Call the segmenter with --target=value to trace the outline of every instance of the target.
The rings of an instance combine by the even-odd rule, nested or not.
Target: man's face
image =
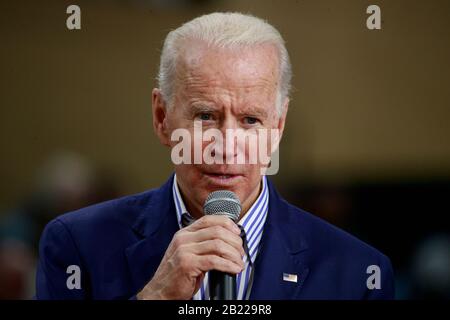
[[[184,128],[189,131],[193,140],[195,127],[201,125],[203,132],[211,128],[220,130],[226,140],[226,129],[240,129],[246,132],[256,132],[260,129],[279,129],[281,134],[283,130],[288,101],[284,101],[284,113],[280,116],[277,111],[276,104],[279,74],[279,61],[275,47],[267,45],[244,48],[237,50],[211,48],[202,43],[188,45],[180,55],[177,65],[173,104],[170,108],[158,113],[157,107],[162,103],[158,90],[154,91],[153,100],[153,116],[160,119],[164,133],[158,133],[163,143],[173,148],[179,141],[171,141],[170,136],[174,129]],[[213,191],[226,189],[234,192],[240,198],[245,213],[259,194],[262,163],[248,164],[249,152],[255,152],[246,143],[246,148],[230,150],[225,148],[226,142],[224,139],[223,164],[184,164],[176,165],[177,180],[189,211],[194,215],[198,215],[208,194]],[[245,163],[227,164],[226,156],[236,158],[239,152],[245,153]],[[202,151],[211,142],[203,142],[201,146]],[[192,143],[192,159],[194,159],[194,144]]]

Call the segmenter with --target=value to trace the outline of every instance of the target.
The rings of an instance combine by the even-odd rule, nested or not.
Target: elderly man
[[[236,299],[388,299],[393,297],[393,275],[389,259],[381,253],[346,233],[284,201],[264,174],[268,165],[261,162],[186,161],[175,164],[175,173],[161,188],[99,204],[63,215],[49,223],[41,238],[36,297],[40,299],[210,299],[208,276],[214,270],[236,276]],[[288,108],[291,68],[289,58],[282,37],[272,26],[258,18],[236,13],[213,13],[195,19],[170,32],[165,41],[161,57],[158,89],[154,89],[152,97],[153,128],[162,144],[174,149],[179,141],[172,137],[178,128],[193,135],[198,127],[203,132],[210,128],[224,134],[229,129],[252,134],[266,130],[276,130],[282,136]],[[209,194],[218,190],[230,190],[238,197],[242,208],[237,224],[225,216],[204,215],[203,206]],[[245,159],[255,152],[245,144],[231,148],[216,147],[210,154],[215,160],[232,159],[243,153]],[[278,141],[261,140],[270,145],[268,153],[273,154]],[[192,161],[195,145],[183,154]],[[200,150],[208,149],[208,144],[201,140]]]

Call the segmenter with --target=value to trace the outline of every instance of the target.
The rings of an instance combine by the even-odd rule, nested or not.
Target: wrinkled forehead
[[[211,88],[219,87],[227,88],[231,90],[258,90],[270,95],[276,94],[279,82],[279,62],[278,51],[274,45],[267,44],[242,47],[228,48],[220,48],[197,41],[192,44],[184,47],[179,53],[177,61],[175,85],[179,88],[188,88],[191,90],[199,86],[205,86]]]

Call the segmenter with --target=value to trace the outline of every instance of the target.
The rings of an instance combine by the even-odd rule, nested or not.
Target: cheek
[[[256,165],[250,165],[252,166],[247,166],[246,171],[246,178],[245,183],[242,183],[237,186],[237,190],[240,195],[241,195],[242,199],[246,199],[254,192],[255,188],[257,188],[261,180],[260,170],[260,166]]]
[[[177,170],[177,175],[183,176],[187,181],[188,184],[195,187],[196,186],[202,181],[200,172],[199,171],[194,165],[182,164],[181,165],[177,165],[176,172]]]
[[[278,128],[280,117],[278,114],[279,113],[275,110],[272,110],[274,111],[270,113],[267,119],[267,122],[266,127],[271,128]]]

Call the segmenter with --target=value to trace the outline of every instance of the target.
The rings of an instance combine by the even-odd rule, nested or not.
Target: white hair
[[[172,106],[174,91],[174,85],[176,70],[176,62],[183,45],[189,44],[189,40],[200,40],[217,47],[222,48],[244,47],[265,44],[272,44],[277,48],[279,59],[279,71],[280,76],[276,102],[277,110],[280,115],[282,112],[282,103],[289,95],[292,72],[289,56],[283,39],[279,32],[270,24],[259,18],[249,15],[238,13],[221,13],[217,12],[198,17],[184,24],[178,28],[170,32],[165,39],[161,55],[159,73],[157,79],[162,96],[168,107]]]

